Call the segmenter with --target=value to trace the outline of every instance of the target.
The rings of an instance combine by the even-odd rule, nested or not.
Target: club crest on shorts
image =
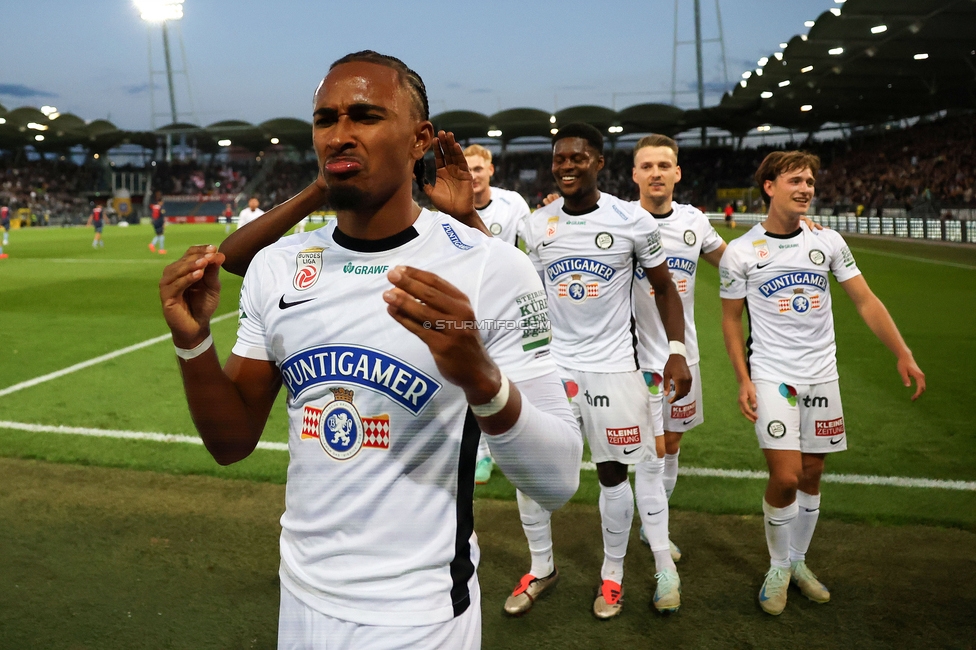
[[[809,252],[809,260],[816,265],[820,265],[824,264],[825,260],[825,256],[823,252],[816,249],[814,249]]]
[[[613,244],[613,238],[611,234],[607,232],[600,232],[595,238],[595,243],[598,248],[602,250],[609,249]]]
[[[322,260],[324,248],[320,247],[314,247],[303,250],[297,255],[296,262],[297,270],[293,281],[293,285],[296,290],[307,290],[315,284],[321,274],[322,264]]]
[[[769,436],[775,439],[782,438],[786,432],[786,425],[782,421],[776,420],[769,421],[767,428],[767,432]]]
[[[496,236],[502,233],[502,226],[497,223],[492,223],[489,227],[489,231]]]
[[[690,246],[694,246],[697,240],[695,233],[691,230],[686,230],[683,235],[683,239],[686,245]]]

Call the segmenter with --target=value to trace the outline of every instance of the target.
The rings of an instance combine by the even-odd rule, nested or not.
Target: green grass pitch
[[[0,426],[0,548],[1,647],[273,647],[277,600],[275,536],[287,461],[284,451],[259,450],[243,462],[222,469],[197,445],[26,432]],[[763,481],[682,476],[672,500],[672,532],[690,555],[679,565],[685,584],[685,605],[677,617],[659,620],[646,610],[651,591],[649,553],[639,550],[635,525],[628,562],[628,607],[609,628],[588,615],[601,554],[595,472],[585,472],[573,503],[554,517],[555,552],[565,578],[555,594],[524,620],[502,618],[500,604],[528,562],[514,507],[512,487],[499,472],[478,491],[476,528],[482,538],[485,647],[600,647],[601,641],[750,647],[799,641],[806,646],[963,646],[972,635],[972,597],[964,592],[976,575],[972,537],[976,527],[976,492],[825,483],[822,521],[814,551],[839,603],[817,608],[794,595],[782,622],[764,619],[754,602],[765,561],[759,512]],[[971,397],[976,380],[976,249],[852,238],[848,239],[870,284],[891,312],[927,376],[929,391],[915,404],[895,373],[894,359],[861,321],[841,288],[835,287],[834,314],[850,451],[829,458],[828,472],[976,481],[976,405]],[[92,250],[90,228],[13,230],[6,260],[0,261],[0,390],[166,333],[155,289],[164,265],[194,243],[220,243],[224,226],[168,226],[166,257],[148,252],[151,227],[106,228],[104,249]],[[193,435],[171,346],[165,341],[0,398],[0,421]],[[682,466],[764,470],[751,425],[737,412],[735,384],[721,338],[716,269],[700,265],[697,301],[706,423],[684,438]],[[269,421],[263,440],[285,442],[286,420],[282,396]],[[236,322],[231,318],[214,325],[214,339],[223,358],[233,345]],[[240,279],[224,273],[221,314],[235,312]],[[820,631],[816,641],[801,635],[798,620]],[[921,594],[930,607],[926,614],[911,599]],[[55,463],[24,464],[23,458]]]

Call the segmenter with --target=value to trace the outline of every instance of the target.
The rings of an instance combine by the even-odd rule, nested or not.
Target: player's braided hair
[[[587,141],[601,156],[603,152],[604,141],[603,136],[597,128],[589,124],[581,122],[574,122],[560,128],[556,134],[551,138],[553,147],[559,140],[572,137],[581,138]]]
[[[416,112],[421,120],[429,120],[429,104],[425,85],[420,75],[410,68],[398,58],[382,54],[372,50],[363,50],[358,52],[350,53],[332,63],[329,71],[339,65],[352,62],[366,62],[380,65],[396,70],[401,86],[405,88],[412,98]],[[420,158],[414,165],[414,174],[418,184],[421,188],[428,183],[425,176],[426,165],[424,159]]]
[[[330,71],[338,65],[353,62],[367,62],[385,66],[394,70],[398,73],[400,83],[409,93],[414,102],[419,117],[423,120],[429,120],[429,105],[425,85],[419,74],[411,69],[399,59],[395,57],[378,53],[372,50],[365,50],[348,54],[331,64]]]

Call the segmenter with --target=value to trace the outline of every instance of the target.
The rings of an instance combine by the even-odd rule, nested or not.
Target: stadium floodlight
[[[743,79],[739,83],[742,88],[746,88],[747,86],[747,81]]]
[[[780,82],[779,82],[778,86],[781,87],[786,87],[790,85],[790,80],[784,80]]]
[[[768,132],[771,128],[771,126],[767,124],[768,125],[762,125],[757,127],[757,131],[760,132]]]
[[[558,132],[558,128],[554,128],[556,127],[550,129],[551,136],[552,135],[556,135]]]
[[[804,26],[808,28],[812,28],[815,24],[815,21],[811,20],[808,20],[804,22]]]
[[[808,112],[812,110],[813,106],[808,104],[800,107],[801,112]]]
[[[34,139],[39,142],[44,141],[45,137],[43,135],[39,134],[38,134],[36,135],[35,135]]]
[[[280,140],[276,137],[272,137],[269,142],[273,145],[275,145],[279,144]]]
[[[26,126],[27,128],[39,131],[45,131],[50,128],[46,125],[33,122],[29,122]]]
[[[807,73],[813,70],[815,68],[811,65],[810,65],[801,69],[801,73]]]
[[[773,97],[773,92],[769,91],[763,91],[761,94],[761,98],[766,99]]]
[[[556,116],[554,115],[550,115],[549,121],[551,124],[555,124],[557,120]]]
[[[768,57],[762,57],[757,62],[760,67],[767,65],[769,61]]]
[[[844,53],[844,48],[842,47],[837,47],[828,50],[828,54],[834,56],[836,56]]]
[[[785,49],[788,47],[788,43],[784,42],[779,44],[780,49],[786,50]]]
[[[623,131],[623,127],[618,125],[615,125],[608,128],[608,132],[613,134],[620,133]]]
[[[800,37],[802,41],[806,42],[808,39],[807,35],[805,34],[801,34]]]
[[[871,28],[871,34],[878,34],[886,32],[888,28],[886,24],[881,24]]]
[[[229,139],[222,139],[217,142],[218,146],[223,147],[228,147],[232,145],[232,141]]]
[[[501,137],[503,132],[501,130],[497,129],[492,129],[487,132],[488,137],[497,138],[497,137]]]
[[[929,57],[928,53],[919,53],[914,55],[914,60],[924,60],[929,58]]]
[[[783,53],[781,52],[776,52],[775,51],[774,56],[776,59],[776,60],[781,61],[783,60]]]
[[[0,118],[0,125],[1,125],[6,123],[6,119],[1,117]]]
[[[758,76],[762,76],[763,74],[763,70],[762,68],[758,68],[755,70],[755,74]]]
[[[183,6],[184,0],[135,0],[134,4],[140,12],[140,16],[142,20],[152,23],[160,23],[175,20],[179,20],[183,18]]]
[[[750,71],[746,71],[741,74],[743,79],[748,79],[752,76],[752,72]]]
[[[835,0],[833,1],[837,4],[843,4],[847,1],[845,0]]]
[[[839,17],[841,15],[842,11],[841,9],[836,7],[832,7],[829,11],[834,15]]]
[[[43,114],[48,117],[53,114],[58,113],[58,109],[56,107],[48,105],[43,105],[45,106],[41,106],[40,111]]]

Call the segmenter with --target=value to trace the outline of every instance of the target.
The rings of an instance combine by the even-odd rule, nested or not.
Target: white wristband
[[[510,386],[508,378],[501,374],[501,386],[497,394],[488,403],[477,405],[468,405],[475,416],[484,418],[492,416],[503,410],[508,401],[510,393]]]
[[[198,345],[191,349],[185,349],[174,346],[176,354],[178,357],[184,360],[191,360],[201,355],[213,346],[213,342],[212,335],[208,334],[208,336]]]
[[[669,341],[669,348],[670,354],[675,355],[679,355],[683,357],[687,358],[687,350],[685,345],[683,342],[673,341]]]

